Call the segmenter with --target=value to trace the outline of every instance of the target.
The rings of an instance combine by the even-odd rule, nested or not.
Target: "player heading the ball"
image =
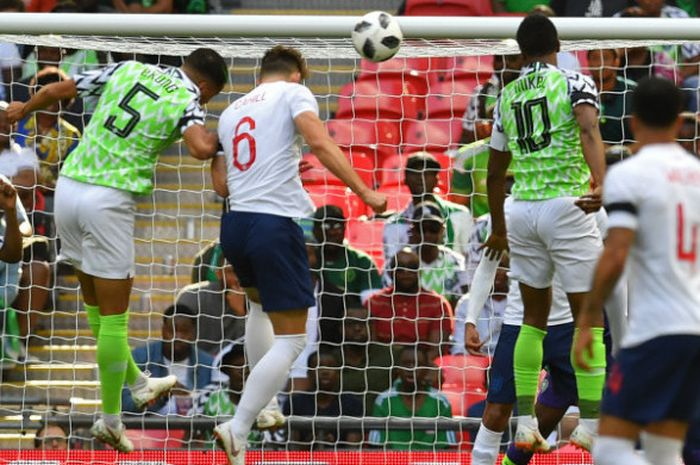
[[[298,168],[301,157],[301,135],[324,166],[345,183],[376,213],[386,209],[386,197],[369,188],[353,170],[348,160],[330,137],[318,114],[318,105],[311,91],[300,82],[308,75],[305,60],[297,50],[279,45],[267,51],[262,59],[259,86],[231,104],[220,117],[218,133],[225,155],[217,157],[212,164],[212,179],[217,193],[228,197],[230,210],[222,219],[221,242],[226,259],[232,264],[249,299],[249,307],[245,343],[251,369],[236,414],[232,420],[215,428],[216,440],[224,450],[231,464],[244,465],[246,442],[253,422],[258,416],[258,427],[285,421],[277,409],[265,409],[286,382],[291,365],[305,346],[307,311],[315,302],[303,232],[293,218],[311,217],[315,207],[302,185]]]
[[[7,111],[9,120],[14,123],[34,111],[45,108],[54,103],[79,96],[100,96],[95,110],[77,147],[66,160],[60,172],[55,195],[55,218],[62,254],[74,265],[79,280],[89,325],[96,340],[103,414],[91,428],[92,435],[123,452],[130,452],[134,447],[125,434],[120,415],[122,388],[126,380],[137,407],[142,408],[169,392],[176,382],[176,377],[147,378],[133,361],[128,343],[128,308],[134,273],[134,214],[137,195],[149,194],[153,190],[152,182],[159,153],[182,136],[192,157],[204,160],[214,157],[218,146],[218,137],[205,129],[202,105],[220,92],[228,79],[228,68],[223,58],[212,49],[200,48],[191,53],[180,68],[160,67],[133,61],[125,61],[75,75],[71,79],[46,85],[26,102],[11,102]]]

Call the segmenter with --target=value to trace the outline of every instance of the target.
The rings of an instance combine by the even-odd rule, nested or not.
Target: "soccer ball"
[[[381,11],[376,11],[365,14],[355,26],[351,34],[353,44],[356,50],[361,56],[374,62],[379,62],[387,60],[391,58],[398,52],[403,36],[402,32],[398,23],[393,16],[388,13]]]

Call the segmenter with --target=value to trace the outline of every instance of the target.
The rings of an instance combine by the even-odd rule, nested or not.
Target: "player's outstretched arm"
[[[593,182],[592,192],[583,197],[582,201],[577,202],[578,206],[588,213],[596,211],[601,207],[600,199],[602,194],[602,188],[605,175],[605,150],[599,128],[598,111],[593,105],[585,104],[580,104],[574,107],[574,115],[579,126],[580,130],[580,137],[584,158],[590,170]]]
[[[49,84],[43,87],[37,92],[26,102],[11,102],[7,109],[7,115],[10,123],[14,123],[21,120],[28,115],[37,110],[46,108],[54,103],[65,100],[74,99],[77,95],[77,88],[74,80],[67,80]]]
[[[295,125],[321,163],[340,179],[370,207],[376,213],[382,213],[386,208],[387,203],[385,196],[369,188],[359,177],[341,151],[331,138],[322,122],[314,112],[305,111],[294,118]]]
[[[608,233],[603,252],[597,264],[593,279],[592,288],[577,318],[577,324],[580,332],[575,344],[575,356],[577,364],[584,369],[588,369],[585,354],[592,356],[592,337],[590,330],[593,321],[601,319],[605,302],[612,292],[624,270],[629,251],[635,239],[636,233],[633,229],[619,228],[611,228]]]
[[[504,209],[506,182],[506,174],[512,158],[511,152],[505,151],[500,151],[490,147],[490,154],[488,163],[487,184],[488,201],[492,222],[492,232],[485,244],[485,256],[492,260],[498,259],[503,252],[507,250],[506,224],[505,220]]]
[[[201,124],[192,124],[183,132],[183,139],[187,147],[189,152],[192,157],[201,160],[207,160],[213,158],[216,154],[218,150],[219,144],[218,136],[214,133],[209,131]]]

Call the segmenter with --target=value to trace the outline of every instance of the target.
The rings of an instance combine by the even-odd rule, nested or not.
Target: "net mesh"
[[[316,206],[337,205],[345,216],[345,246],[338,257],[324,248],[335,241],[324,221],[302,221],[320,290],[318,312],[309,318],[310,343],[292,371],[293,384],[279,396],[299,427],[251,435],[253,461],[346,463],[469,462],[468,452],[479,421],[447,421],[480,415],[488,384],[488,371],[503,314],[502,285],[482,313],[479,329],[486,344],[482,356],[466,356],[459,342],[460,312],[485,233],[483,221],[476,221],[485,211],[485,166],[482,141],[497,88],[493,88],[493,55],[516,53],[513,41],[406,41],[397,59],[378,65],[359,60],[347,39],[221,39],[24,36],[0,35],[1,42],[20,45],[27,52],[14,65],[5,86],[5,100],[27,99],[39,68],[53,64],[70,74],[121,57],[133,58],[135,50],[149,54],[137,58],[170,65],[196,47],[211,46],[229,59],[232,81],[208,106],[207,126],[213,129],[226,106],[254,88],[261,54],[273,44],[284,43],[302,49],[313,73],[306,83],[318,100],[322,118],[362,179],[388,195],[389,209],[400,214],[411,202],[404,171],[409,155],[429,151],[440,164],[434,194],[466,207],[451,206],[455,221],[445,240],[453,252],[442,252],[443,265],[421,264],[421,284],[443,295],[450,308],[440,306],[436,313],[415,315],[432,304],[398,291],[408,315],[395,318],[383,299],[366,300],[371,293],[391,283],[390,259],[413,235],[404,217],[376,217],[309,154],[303,157],[313,166],[301,176]],[[154,408],[147,416],[128,416],[129,434],[139,450],[133,460],[143,463],[217,463],[223,457],[196,451],[212,451],[211,421],[233,413],[246,372],[242,349],[246,301],[234,275],[225,268],[216,244],[224,202],[212,191],[208,164],[190,158],[180,143],[167,149],[158,162],[153,195],[138,199],[136,218],[136,273],[132,292],[129,335],[131,348],[140,347],[151,368],[175,372],[189,388]],[[45,129],[39,138],[32,137],[32,124],[55,123],[55,119],[30,119],[12,130],[12,139],[40,156],[42,176],[24,185],[25,202],[36,231],[46,237],[27,241],[21,277],[8,269],[7,289],[19,290],[17,299],[5,298],[3,345],[3,381],[0,385],[0,447],[8,449],[46,449],[67,443],[72,455],[52,452],[1,452],[0,462],[98,463],[115,460],[87,433],[100,407],[94,340],[85,320],[75,271],[59,260],[52,210],[53,185],[51,175],[73,147],[94,106],[89,100],[75,102],[52,113],[71,124]],[[603,82],[612,74],[631,79],[650,73],[667,75],[683,83],[682,72],[659,52],[676,48],[678,41],[568,41],[563,48],[580,68]],[[200,317],[194,340],[179,340],[210,355],[199,361],[158,359],[163,326],[174,324],[162,316],[165,309],[176,302],[195,308]],[[616,146],[634,141],[626,122],[631,84],[622,83],[602,92],[606,144]],[[392,405],[402,405],[404,417],[428,417],[431,426],[400,431],[385,424],[358,424],[349,430],[338,415],[378,419]],[[531,462],[539,464],[590,463],[589,456],[566,449]],[[397,398],[389,388],[408,384],[420,378],[419,393]],[[559,426],[551,441],[563,447],[575,415]],[[65,48],[55,63],[38,54],[36,46]],[[63,431],[44,428],[42,440],[34,440],[41,422],[61,423]],[[619,49],[614,59],[585,52],[599,49]],[[438,454],[394,451],[411,448],[442,451]],[[695,123],[686,139],[692,146],[698,135]],[[339,390],[354,398],[337,403]],[[302,418],[311,418],[317,425],[302,427]],[[15,362],[24,355],[34,363]],[[651,50],[640,61],[639,50]],[[12,170],[4,173],[22,182]],[[337,452],[360,447],[362,452]],[[623,148],[609,154],[619,158]]]

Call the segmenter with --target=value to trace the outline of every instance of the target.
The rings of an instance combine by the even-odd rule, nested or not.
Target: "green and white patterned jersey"
[[[97,70],[84,72],[73,77],[80,96],[100,96],[96,108],[79,144],[64,163],[60,175],[85,183],[110,187],[138,194],[147,194],[152,191],[155,167],[159,153],[179,138],[188,127],[194,124],[204,124],[204,113],[199,103],[200,94],[196,85],[178,68],[162,68],[133,61],[125,61]]]
[[[584,159],[580,139],[580,131],[573,112],[574,107],[580,104],[588,104],[598,108],[598,94],[594,83],[590,77],[543,63],[533,63],[522,70],[519,78],[506,86],[502,91],[494,113],[494,125],[490,147],[502,152],[510,151],[512,155],[511,169],[515,179],[512,194],[515,200],[540,200],[571,196],[577,197],[586,193],[589,187],[590,171]]]

